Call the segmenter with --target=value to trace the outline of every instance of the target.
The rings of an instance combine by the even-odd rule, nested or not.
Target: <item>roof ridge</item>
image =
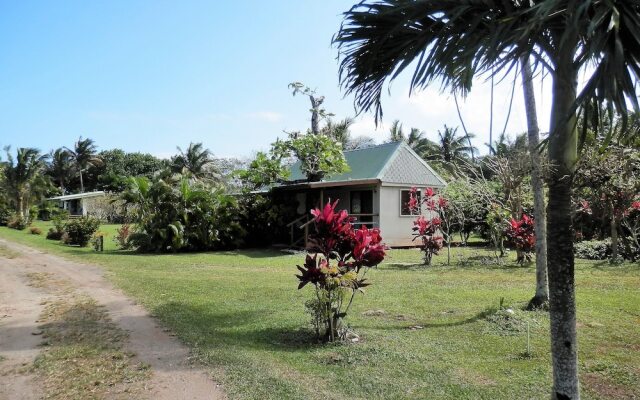
[[[390,142],[385,143],[374,145],[376,146],[371,146],[367,147],[348,150],[343,151],[343,153],[350,153],[359,151],[363,151],[382,147],[387,146],[395,145],[397,146],[402,144],[404,142],[400,141],[392,141]]]

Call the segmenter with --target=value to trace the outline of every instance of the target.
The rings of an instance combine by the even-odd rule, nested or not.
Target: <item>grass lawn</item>
[[[104,265],[114,283],[143,304],[193,349],[195,357],[210,368],[231,398],[252,399],[304,398],[309,399],[414,399],[419,398],[452,399],[537,399],[550,397],[551,375],[547,313],[520,311],[534,292],[535,266],[521,267],[513,263],[514,255],[500,267],[486,262],[491,253],[482,249],[466,249],[464,256],[471,261],[464,266],[445,266],[446,252],[435,258],[436,266],[428,268],[416,266],[422,257],[417,250],[392,250],[385,264],[367,274],[372,284],[365,296],[358,298],[347,321],[361,336],[361,343],[345,345],[320,345],[312,341],[303,302],[311,297],[311,287],[296,291],[295,264],[303,262],[303,256],[263,250],[170,255],[143,255],[117,251],[110,238],[105,239],[105,253],[68,247],[28,233],[0,228],[0,236],[80,261]],[[576,266],[580,373],[584,398],[640,398],[640,264],[613,265],[579,260]],[[501,300],[515,308],[513,318],[496,311]],[[102,226],[102,231],[113,237],[116,226]],[[530,330],[531,355],[527,355],[527,325]],[[38,223],[45,233],[48,228],[46,223]],[[454,254],[453,261],[457,262],[460,254]]]

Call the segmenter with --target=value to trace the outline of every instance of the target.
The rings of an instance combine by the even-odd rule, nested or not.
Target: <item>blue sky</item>
[[[308,101],[301,97],[292,97],[286,85],[294,81],[302,81],[326,96],[325,107],[339,118],[354,115],[351,98],[344,98],[338,84],[337,50],[331,47],[331,37],[339,28],[341,13],[351,5],[350,1],[327,0],[223,1],[112,1],[107,2],[67,1],[2,2],[0,11],[0,145],[33,146],[45,151],[72,143],[80,136],[93,138],[101,149],[118,147],[130,151],[142,151],[165,157],[175,153],[175,147],[201,141],[217,155],[246,157],[265,148],[286,130],[304,130],[309,126]],[[407,76],[392,84],[391,96],[384,99],[385,119],[377,131],[371,115],[361,115],[352,129],[354,135],[369,135],[382,142],[393,119],[400,119],[406,127],[417,126],[433,139],[443,124],[460,125],[452,98],[432,88],[408,98]],[[489,108],[489,86],[480,80],[462,107],[463,116],[469,129],[478,135],[477,147],[488,140]],[[506,81],[496,89],[494,132],[502,130],[512,85]],[[518,86],[507,132],[521,132],[526,128],[521,93]],[[548,100],[546,84],[538,84],[541,128],[548,126]]]

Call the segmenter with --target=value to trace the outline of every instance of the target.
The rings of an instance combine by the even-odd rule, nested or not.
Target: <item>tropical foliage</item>
[[[347,210],[336,211],[337,202],[325,204],[323,209],[312,209],[314,229],[309,249],[303,266],[298,266],[299,290],[308,284],[313,284],[315,290],[314,298],[307,303],[318,337],[328,341],[333,341],[346,338],[349,333],[344,321],[356,295],[369,285],[364,277],[368,269],[381,263],[386,255],[379,229],[368,229],[364,226],[357,230],[352,225],[354,219],[348,215]]]
[[[413,223],[413,231],[414,241],[419,239],[420,247],[424,254],[424,265],[431,265],[432,258],[439,253],[443,246],[442,225],[442,221],[441,214],[444,213],[448,205],[447,200],[440,196],[436,196],[432,188],[427,188],[422,191],[422,199],[420,199],[417,188],[413,187],[410,192],[408,207],[413,213],[419,215]],[[426,215],[422,215],[422,205],[424,205],[424,210]]]
[[[135,232],[128,237],[132,247],[144,252],[163,252],[196,251],[238,247],[242,236],[242,230],[237,221],[237,201],[221,189],[207,186],[183,176],[173,178],[149,180],[145,177],[130,178],[128,188],[121,194],[121,198],[130,210],[130,217],[136,225]]]
[[[32,203],[37,201],[43,197],[48,188],[48,182],[44,177],[43,173],[45,169],[47,157],[34,148],[18,148],[15,158],[8,147],[5,150],[7,160],[2,163],[2,179],[0,179],[0,184],[3,191],[9,204],[20,218],[27,218]]]

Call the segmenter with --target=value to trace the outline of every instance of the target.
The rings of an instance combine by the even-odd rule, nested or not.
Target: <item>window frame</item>
[[[409,217],[409,218],[418,216],[422,214],[422,190],[418,189],[417,191],[418,197],[418,210],[414,212],[410,210],[408,214],[403,213],[404,207],[405,209],[405,204],[403,204],[403,192],[407,192],[410,194],[411,189],[400,189],[399,192],[400,201],[400,205],[399,216],[402,217]]]

